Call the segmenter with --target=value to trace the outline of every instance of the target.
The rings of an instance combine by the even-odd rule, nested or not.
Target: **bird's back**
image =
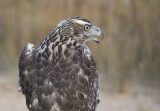
[[[98,96],[98,74],[96,70],[96,66],[92,56],[88,47],[82,43],[88,40],[87,36],[82,33],[83,28],[78,28],[85,23],[92,24],[87,20],[82,18],[76,17],[68,20],[64,20],[57,25],[57,27],[52,30],[50,34],[45,38],[35,49],[33,44],[27,44],[22,51],[19,61],[19,82],[20,86],[19,91],[22,91],[26,98],[26,103],[29,111],[95,111],[97,105],[99,101]],[[92,35],[95,30],[98,34],[102,34],[96,28],[95,24],[92,31],[85,34],[91,33]],[[98,39],[94,39],[91,37],[94,41],[98,42]]]
[[[96,105],[98,101],[97,98],[98,94],[97,94],[96,90],[98,90],[98,84],[96,68],[88,47],[80,45],[73,40],[71,43],[65,44],[61,46],[61,47],[65,47],[65,50],[62,49],[56,50],[56,47],[60,47],[59,45],[55,47],[55,50],[50,50],[47,47],[43,50],[38,48],[34,50],[30,54],[26,55],[22,52],[20,59],[19,65],[20,73],[20,85],[24,94],[26,98],[26,103],[30,111],[42,111],[40,110],[47,111],[80,111],[78,110],[87,111],[94,111]]]

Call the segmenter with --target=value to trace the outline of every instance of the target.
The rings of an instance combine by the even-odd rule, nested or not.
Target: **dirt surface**
[[[140,89],[141,90],[134,89],[136,90],[126,92],[121,94],[122,93],[108,93],[107,91],[101,90],[100,95],[100,103],[98,106],[97,111],[160,111],[160,99],[159,94],[160,94],[159,90],[156,91],[152,89],[148,89],[144,90]],[[17,91],[18,85],[15,77],[11,78],[7,76],[8,77],[1,77],[0,75],[0,111],[28,111],[25,104],[25,99],[23,95]]]

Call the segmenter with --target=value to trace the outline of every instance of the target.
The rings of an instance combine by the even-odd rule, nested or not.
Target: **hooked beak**
[[[103,32],[98,26],[94,25],[93,25],[88,32],[88,34],[87,34],[89,38],[89,40],[92,40],[97,43],[100,43],[98,39],[94,37],[91,36],[101,36],[102,40],[103,40],[104,35]]]

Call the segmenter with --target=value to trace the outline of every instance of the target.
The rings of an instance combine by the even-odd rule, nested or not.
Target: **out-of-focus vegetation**
[[[49,1],[41,0],[0,0],[0,71],[2,72],[10,69],[11,65],[15,70],[18,70],[17,63],[18,65],[18,59],[20,52],[26,43],[30,42],[36,45],[38,45],[51,30],[54,26],[64,19],[73,16],[79,16],[87,18],[95,23],[101,27],[104,33],[104,39],[100,44],[92,43],[94,42],[87,43],[91,50],[96,61],[98,69],[101,77],[102,73],[112,85],[117,87],[120,89],[124,87],[126,83],[134,84],[138,82],[138,83],[148,85],[148,84],[157,85],[160,83],[160,0],[47,0]]]

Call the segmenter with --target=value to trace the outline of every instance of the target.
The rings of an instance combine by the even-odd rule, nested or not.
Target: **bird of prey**
[[[85,44],[86,41],[93,41],[99,43],[98,39],[91,36],[101,36],[103,39],[103,33],[101,29],[89,20],[81,17],[71,17],[60,22],[45,38],[37,47],[30,43],[24,46],[19,59],[19,84],[20,86],[19,91],[25,95],[27,108],[31,111],[95,111],[96,107],[99,102],[99,95],[98,74],[96,69],[96,65],[89,49]]]

